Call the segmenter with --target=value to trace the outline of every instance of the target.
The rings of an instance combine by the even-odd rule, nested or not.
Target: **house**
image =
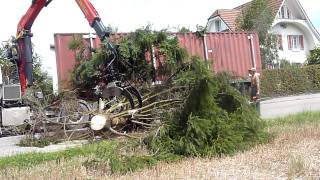
[[[320,44],[320,37],[319,33],[313,25],[299,1],[300,0],[267,0],[268,4],[272,11],[274,18],[271,28],[268,32],[278,36],[278,50],[279,60],[287,60],[292,63],[300,64],[304,63],[310,53],[316,46]],[[237,26],[236,21],[237,17],[243,12],[245,8],[249,7],[251,2],[249,2],[232,9],[218,9],[209,17],[207,26],[209,32],[217,32],[236,31]]]

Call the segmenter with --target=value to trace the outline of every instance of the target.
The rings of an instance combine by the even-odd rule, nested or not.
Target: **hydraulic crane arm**
[[[100,17],[98,13],[89,0],[75,0],[88,21],[90,26],[94,29],[99,37],[102,41],[106,38],[109,37],[109,33],[106,28],[104,24],[102,22]]]
[[[27,12],[26,13],[21,19],[18,25],[17,34],[18,37],[23,35],[23,32],[26,31],[30,31],[33,24],[35,20],[43,8],[47,6],[53,0],[33,0],[31,5]]]
[[[18,46],[18,52],[19,56],[18,63],[19,75],[21,87],[22,94],[26,94],[25,93],[27,86],[31,86],[33,83],[33,69],[32,62],[33,64],[32,56],[33,52],[32,51],[32,46],[31,39],[32,35],[31,30],[33,24],[35,20],[43,8],[49,5],[52,0],[32,0],[32,3],[25,15],[21,19],[18,25],[17,32],[17,36],[16,38]],[[91,27],[94,28],[101,41],[105,40],[109,37],[109,33],[106,28],[102,22],[100,17],[98,13],[90,2],[89,0],[75,0],[78,5],[88,21]]]
[[[31,36],[32,38],[31,28],[35,20],[43,8],[48,5],[51,1],[45,0],[33,0],[31,5],[26,13],[21,19],[18,25],[16,38],[18,47],[18,52],[19,58],[17,64],[18,64],[19,76],[21,87],[22,94],[25,94],[26,89],[27,85],[32,85],[33,83],[33,68],[32,62],[33,64],[32,55],[32,49]]]

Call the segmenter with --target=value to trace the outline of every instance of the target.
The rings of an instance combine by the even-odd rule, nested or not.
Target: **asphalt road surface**
[[[260,113],[262,118],[265,119],[281,117],[307,111],[320,111],[320,93],[318,94],[314,94],[304,95],[285,97],[271,99],[269,100],[261,101],[260,106]]]

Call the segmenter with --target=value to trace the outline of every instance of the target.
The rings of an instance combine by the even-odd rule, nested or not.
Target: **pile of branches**
[[[123,136],[134,138],[144,139],[144,142],[153,155],[159,155],[168,154],[182,156],[209,156],[234,153],[240,150],[244,150],[256,144],[268,140],[268,135],[264,130],[264,124],[257,113],[250,105],[247,100],[235,89],[229,85],[229,78],[224,75],[218,75],[214,74],[201,62],[199,58],[193,58],[189,64],[185,64],[183,69],[161,86],[150,86],[147,84],[139,90],[144,94],[143,99],[143,107],[134,109],[129,108],[118,111],[119,107],[126,107],[129,103],[123,100],[113,104],[107,109],[101,112],[97,108],[93,108],[85,112],[81,112],[80,115],[90,115],[102,114],[108,117],[108,125],[100,131],[96,132],[89,129],[90,122],[86,121],[79,124],[84,124],[83,131],[69,131],[74,126],[80,126],[67,120],[79,116],[79,114],[69,113],[74,112],[73,107],[77,107],[77,103],[70,105],[72,99],[70,95],[62,99],[59,103],[58,107],[67,107],[69,114],[65,114],[66,118],[62,117],[55,121],[46,117],[44,122],[50,122],[55,125],[55,136],[63,137],[64,140],[83,139],[93,139],[97,137],[108,139],[114,137]]]
[[[248,101],[239,92],[229,85],[229,78],[224,75],[217,75],[210,71],[200,58],[194,57],[189,59],[182,55],[182,50],[178,48],[178,42],[162,32],[156,33],[148,30],[139,30],[124,41],[118,49],[119,54],[123,61],[133,65],[127,71],[126,80],[134,83],[143,96],[143,106],[132,109],[126,99],[107,99],[98,102],[95,98],[87,110],[78,111],[79,104],[78,93],[72,101],[69,95],[64,99],[57,104],[58,109],[65,109],[63,114],[55,122],[45,117],[45,121],[56,125],[56,134],[62,134],[65,139],[70,140],[77,134],[86,139],[98,137],[107,138],[121,136],[143,139],[152,154],[169,154],[187,156],[207,156],[234,153],[239,150],[243,150],[254,144],[262,142],[268,139],[264,130],[264,124],[255,110],[249,105]],[[91,60],[84,60],[75,68],[74,76],[79,84],[75,86],[90,92],[96,84],[92,79],[99,70],[99,66],[108,54],[98,50]],[[152,63],[147,65],[145,57],[146,52],[151,52],[156,45],[162,55],[168,59],[169,66],[164,66],[164,73],[167,79],[162,85],[153,86],[149,83],[152,77],[146,75],[152,72],[148,67],[152,67]],[[90,128],[90,121],[77,122],[78,116],[90,116],[101,115],[106,119],[102,130],[93,132]],[[71,129],[80,125],[85,131],[79,133]],[[102,110],[98,106],[108,103],[108,108]],[[77,123],[69,120],[74,118]]]
[[[144,87],[143,105],[141,108],[131,109],[127,98],[113,103],[109,108],[102,111],[99,108],[99,102],[87,102],[78,98],[76,91],[70,91],[62,93],[58,96],[47,96],[40,100],[33,96],[29,96],[24,100],[31,108],[33,116],[30,122],[25,126],[17,127],[17,131],[26,135],[30,142],[24,144],[37,144],[37,142],[46,139],[52,143],[74,140],[93,140],[97,138],[109,139],[113,137],[122,136],[133,138],[143,138],[151,131],[163,125],[164,118],[164,114],[174,109],[182,103],[182,98],[176,94],[184,88],[182,87],[171,87],[164,85],[153,87]],[[102,129],[94,132],[91,128],[91,118],[97,115],[102,115],[107,117],[106,126]],[[106,100],[106,104],[112,102],[112,100]],[[35,134],[40,134],[40,136],[35,136]]]

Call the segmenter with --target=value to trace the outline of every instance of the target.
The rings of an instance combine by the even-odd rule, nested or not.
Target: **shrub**
[[[315,48],[317,49],[312,50],[310,55],[309,56],[307,60],[307,64],[309,65],[320,64],[320,47]]]
[[[320,90],[320,65],[311,65],[313,66],[308,66],[301,68],[296,67],[292,67],[284,69],[263,70],[262,74],[261,83],[261,88],[262,96],[268,97],[292,95],[304,93],[317,92]]]

